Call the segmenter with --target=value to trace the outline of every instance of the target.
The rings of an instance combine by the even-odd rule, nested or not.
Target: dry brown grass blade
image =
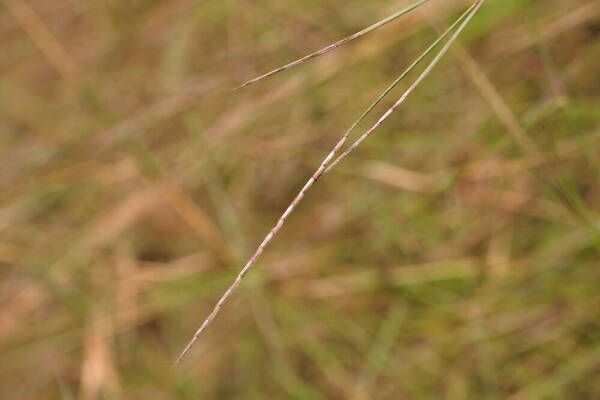
[[[40,17],[25,0],[4,0],[4,3],[9,12],[15,20],[29,36],[31,39],[44,55],[48,61],[65,80],[71,80],[76,76],[80,74],[81,70],[62,45],[49,29]]]
[[[112,353],[113,342],[112,321],[107,318],[102,318],[97,312],[93,314],[85,333],[84,342],[84,357],[81,370],[81,389],[80,398],[85,400],[101,398],[103,394],[109,397],[119,397],[121,390],[118,374],[115,365]]]
[[[306,193],[321,176],[357,147],[362,141],[379,127],[406,99],[414,90],[429,74],[442,58],[482,5],[485,0],[475,0],[470,12],[440,51],[415,81],[392,107],[339,158],[328,167],[329,163],[342,147],[351,132],[352,128],[347,131],[328,154],[315,172],[292,201],[275,225],[263,240],[254,253],[241,270],[233,282],[219,300],[211,312],[194,334],[192,338],[174,362],[174,366],[178,365],[185,356],[191,349],[202,333],[219,313],[223,306],[237,288],[245,276],[265,250],[268,245],[279,231],[291,213],[304,197]]]
[[[235,90],[251,85],[271,76],[289,69],[330,52],[381,27],[408,13],[416,8],[429,1],[430,0],[421,0],[379,21],[372,25],[341,40],[327,46],[321,49],[285,65],[275,69],[248,81],[234,89]]]

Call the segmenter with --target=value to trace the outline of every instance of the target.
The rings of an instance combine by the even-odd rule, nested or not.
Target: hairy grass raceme
[[[0,0],[0,383],[0,400],[200,399],[381,400],[414,399],[600,399],[600,237],[599,0],[524,1],[426,0],[80,1]]]
[[[209,315],[203,322],[173,364],[178,364],[191,349],[202,333],[219,313],[226,302],[231,296],[248,272],[255,264],[266,248],[280,230],[292,212],[302,200],[308,191],[321,176],[330,170],[353,151],[387,119],[410,95],[417,87],[431,72],[444,56],[454,42],[483,4],[484,0],[476,0],[468,10],[406,69],[367,109],[351,127],[346,131],[321,163],[290,204],[241,270],[233,282],[218,301]],[[334,159],[345,143],[350,135],[359,124],[391,90],[442,41],[454,28],[455,30],[450,38],[418,77],[389,109],[343,153],[339,157]],[[386,24],[415,9],[429,0],[422,0],[382,20],[359,32],[309,55],[264,74],[245,83],[238,88],[241,88],[257,82],[263,79],[301,64],[335,49]]]

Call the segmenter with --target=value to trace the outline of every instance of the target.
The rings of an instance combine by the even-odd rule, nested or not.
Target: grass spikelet
[[[238,287],[245,276],[264,252],[266,248],[283,226],[287,219],[304,197],[307,192],[321,176],[332,168],[355,149],[387,119],[410,95],[419,84],[427,77],[448,51],[451,46],[468,24],[481,6],[484,0],[476,0],[469,9],[420,56],[392,83],[343,135],[333,147],[284,212],[257,248],[255,252],[240,271],[233,282],[218,301],[209,315],[203,322],[175,361],[174,366],[178,365],[190,350],[203,332],[219,313],[224,305]],[[340,150],[353,130],[390,91],[453,29],[460,21],[460,24],[447,42],[413,83],[391,107],[365,132],[343,153],[334,162],[329,164]],[[310,55],[286,66],[282,67],[246,83],[242,87],[260,80],[305,61],[316,56]],[[360,32],[367,32],[381,26],[393,19],[393,15]],[[340,45],[335,44],[324,48],[332,50]],[[322,55],[326,53],[321,51],[312,54]],[[425,1],[413,5],[413,9]],[[358,37],[356,34],[350,37]]]

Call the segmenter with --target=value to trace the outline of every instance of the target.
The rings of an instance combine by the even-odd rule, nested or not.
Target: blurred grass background
[[[435,0],[388,26],[323,58],[233,94],[228,91],[244,81],[344,37],[409,4],[408,0],[297,0],[281,1],[103,0],[83,1],[1,0],[0,9],[0,398],[10,399],[600,399],[600,237],[598,225],[600,197],[600,3],[593,0],[489,0],[445,60],[396,114],[351,157],[319,181],[181,367],[170,371],[171,362],[333,143],[384,87],[434,39],[436,30],[452,22],[469,2]],[[399,87],[371,118],[376,119],[401,91]]]

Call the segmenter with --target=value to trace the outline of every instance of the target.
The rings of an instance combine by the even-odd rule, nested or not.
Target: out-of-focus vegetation
[[[344,37],[409,4],[407,0],[106,1],[1,0],[0,7],[0,393],[1,399],[596,399],[600,398],[600,79],[600,4],[594,0],[488,0],[446,59],[383,128],[316,185],[181,367],[171,371],[171,362],[285,207],[338,137],[390,81],[469,4],[466,0],[434,0],[411,14],[323,58],[234,93],[229,90],[244,81]],[[400,92],[400,88],[370,117],[373,122]]]

